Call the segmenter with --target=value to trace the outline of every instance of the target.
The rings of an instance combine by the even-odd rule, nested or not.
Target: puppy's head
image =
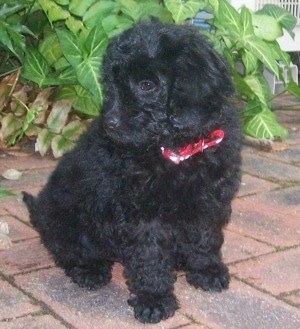
[[[171,25],[164,25],[155,20],[147,23],[143,22],[117,37],[110,45],[104,62],[103,77],[103,84],[106,96],[103,107],[102,117],[107,135],[116,143],[132,147],[147,149],[164,145],[173,148],[192,142],[208,133],[213,127],[220,116],[226,100],[234,92],[227,67],[224,61],[215,51],[198,29],[192,27]]]

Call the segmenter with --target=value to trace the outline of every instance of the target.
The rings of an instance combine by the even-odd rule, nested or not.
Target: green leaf
[[[256,97],[253,98],[248,100],[247,104],[245,109],[240,112],[240,115],[243,120],[245,122],[250,119],[251,120],[255,115],[259,114],[262,110],[262,105],[258,98]]]
[[[33,81],[39,85],[40,86],[44,85],[46,79],[50,71],[50,67],[47,62],[46,60],[38,50],[34,49],[27,51],[25,58],[24,64],[24,68],[22,74],[22,76],[26,79]]]
[[[58,80],[60,85],[69,85],[69,84],[73,85],[78,83],[77,78],[76,72],[74,68],[72,67],[68,67],[57,75],[57,80]]]
[[[37,142],[37,149],[42,156],[43,156],[47,153],[51,146],[52,140],[56,135],[48,130],[47,128],[43,128],[39,133],[37,137],[36,144]]]
[[[283,32],[281,27],[279,23],[273,17],[265,15],[259,14],[253,14],[252,17],[255,35],[261,39],[269,41],[273,41],[282,36]]]
[[[78,80],[82,86],[86,89],[90,91],[96,104],[100,105],[102,103],[103,95],[101,86],[99,82],[100,78],[100,71],[101,63],[99,63],[99,61],[89,58],[88,58],[78,66],[77,71]]]
[[[288,133],[287,129],[280,125],[276,119],[276,115],[267,108],[263,108],[261,112],[255,115],[244,123],[243,130],[245,134],[258,138],[264,139],[268,139],[272,140],[280,138],[281,139],[285,139],[288,137]]]
[[[115,36],[119,34],[133,25],[133,21],[127,18],[127,17],[116,15],[109,15],[102,20],[102,25],[104,30],[108,36],[110,38]]]
[[[83,58],[83,51],[81,43],[78,37],[76,37],[73,33],[66,30],[60,29],[56,29],[56,31],[58,38],[59,39],[62,51],[65,57],[74,68],[75,68],[82,62]]]
[[[250,99],[254,97],[254,93],[252,90],[244,80],[244,78],[239,72],[233,71],[233,80],[237,90],[240,96],[245,96]]]
[[[77,19],[72,16],[71,16],[67,18],[65,22],[66,25],[69,29],[75,35],[80,35],[80,33],[84,33],[84,34],[88,33],[86,28],[81,20]]]
[[[17,31],[14,26],[10,25],[5,22],[0,21],[0,42],[11,51],[14,55],[20,59],[23,57],[23,53],[25,49],[25,40],[24,36]]]
[[[78,120],[76,120],[71,122],[63,128],[62,132],[62,136],[63,136],[67,139],[73,142],[75,142],[79,137],[86,129],[86,127],[83,123]]]
[[[26,131],[23,130],[26,136],[29,137],[36,137],[40,131],[41,129],[41,128],[33,124],[28,124],[28,128],[27,126]]]
[[[41,7],[47,16],[49,20],[50,23],[52,23],[56,21],[63,20],[67,19],[70,15],[70,13],[66,10],[65,10],[60,6],[53,1],[51,0],[38,0],[39,3]]]
[[[290,65],[290,55],[286,52],[281,49],[280,46],[277,41],[273,41],[275,42],[268,43],[269,48],[274,59],[278,61],[282,61],[285,65],[289,67]]]
[[[96,104],[101,105],[103,96],[102,93],[102,89],[99,81],[100,79],[100,70],[102,63],[102,56],[106,50],[107,42],[107,37],[103,30],[101,26],[92,29],[89,34],[86,40],[85,45],[86,56],[85,59],[79,62],[79,58],[78,58],[78,63],[74,66],[75,61],[70,61],[71,65],[73,66],[76,71],[78,82],[86,89],[90,91]],[[66,56],[68,60],[68,55],[66,55]]]
[[[258,75],[255,74],[251,75],[245,76],[244,80],[246,84],[247,84],[254,94],[260,101],[265,107],[270,107],[271,97],[271,92],[268,84],[266,80],[263,75]]]
[[[69,112],[70,112],[72,105],[72,101],[68,100],[62,100],[55,102],[52,107],[52,109],[47,119],[47,126],[48,128],[51,132],[60,133],[62,129],[65,125],[67,121]]]
[[[60,5],[67,6],[69,4],[69,0],[55,0],[56,3]]]
[[[132,0],[118,0],[120,7],[121,12],[126,16],[127,16],[133,20],[135,22],[137,22],[140,18],[140,7],[136,1]]]
[[[37,113],[36,109],[29,109],[28,108],[27,113],[23,122],[22,129],[24,132],[28,129],[30,124],[34,121],[35,118]]]
[[[94,117],[99,115],[99,108],[92,99],[92,97],[91,93],[82,87],[78,85],[74,86],[68,86],[62,87],[58,94],[55,96],[55,100],[57,100],[70,99],[74,101],[73,105],[73,109],[74,109],[80,113],[90,116]]]
[[[220,26],[226,31],[234,37],[239,39],[243,31],[243,25],[240,14],[238,12],[235,8],[226,1],[219,1],[219,6],[217,14],[216,12],[216,16],[218,23],[218,27]]]
[[[25,7],[24,4],[18,4],[14,3],[13,6],[8,6],[6,1],[5,1],[0,9],[0,17],[3,19],[12,15],[15,13],[19,12],[21,10]]]
[[[148,18],[154,16],[152,17],[156,17],[162,22],[169,23],[173,23],[172,15],[169,10],[168,10],[159,4],[148,2],[150,3],[147,3],[139,4],[139,20],[147,19]]]
[[[74,143],[66,139],[62,136],[60,135],[58,135],[54,137],[51,142],[51,146],[53,153],[54,157],[57,158],[61,157],[63,154],[70,150],[74,147]]]
[[[166,7],[171,13],[175,22],[176,23],[180,23],[185,20],[189,18],[191,18],[195,16],[199,10],[205,8],[208,2],[207,0],[187,0],[183,2],[180,0],[165,0],[164,3]]]
[[[247,7],[242,7],[241,13],[241,17],[243,28],[243,35],[249,35],[254,34],[254,30],[252,18],[252,15],[250,11]]]
[[[254,74],[258,67],[258,60],[256,56],[252,53],[248,51],[245,48],[245,50],[241,52],[241,58],[245,68],[245,75],[249,75]]]
[[[85,46],[89,58],[93,58],[101,63],[102,59],[103,54],[104,55],[107,45],[108,42],[106,34],[104,31],[102,26],[99,26],[92,29],[86,39]]]
[[[0,198],[14,196],[15,196],[17,195],[12,192],[7,190],[0,187]]]
[[[69,9],[72,14],[80,17],[84,17],[83,16],[87,11],[89,7],[97,1],[98,0],[70,0]]]
[[[250,52],[255,56],[264,64],[278,77],[279,77],[279,68],[277,62],[272,55],[272,53],[267,43],[260,39],[254,35],[246,35],[238,42],[236,46],[238,50],[244,49],[244,48]]]
[[[20,129],[21,129],[22,125],[22,120],[18,118],[17,118],[11,113],[6,114],[1,120],[1,127],[0,134],[2,139],[5,139],[13,134]]]
[[[116,3],[112,1],[97,1],[87,10],[83,16],[83,21],[85,25],[89,28],[93,28],[94,27],[99,26],[99,22],[101,23],[104,17],[105,17],[112,13],[112,11],[113,11],[119,7],[120,6]]]
[[[293,39],[295,35],[293,31],[297,23],[297,18],[285,9],[277,5],[271,4],[266,4],[262,9],[256,12],[256,14],[268,15],[276,19],[276,20],[282,27],[288,31],[288,32]]]
[[[58,60],[62,55],[61,44],[60,46],[59,40],[56,34],[53,33],[49,35],[40,43],[38,49],[45,59],[50,66],[57,62]]]
[[[300,87],[296,84],[297,83],[293,81],[289,81],[286,85],[286,87],[287,91],[291,93],[293,95],[299,99],[300,99]]]

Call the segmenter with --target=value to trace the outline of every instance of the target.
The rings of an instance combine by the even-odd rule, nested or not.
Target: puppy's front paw
[[[204,291],[215,291],[220,292],[225,289],[228,289],[230,280],[229,272],[227,266],[222,263],[215,263],[217,264],[212,264],[206,268],[200,271],[196,272],[187,272],[186,275],[187,282],[197,288],[201,287]]]
[[[135,296],[129,299],[128,302],[129,305],[134,308],[134,314],[136,319],[143,323],[157,323],[162,320],[165,320],[171,316],[173,316],[175,312],[178,308],[178,304],[176,299],[173,294],[169,294],[162,296],[153,295],[149,295],[143,294],[144,295]]]
[[[71,279],[81,287],[86,288],[90,290],[95,290],[101,288],[110,282],[112,276],[110,270],[105,268],[95,271],[95,269],[76,267],[71,268],[67,273],[71,278]]]

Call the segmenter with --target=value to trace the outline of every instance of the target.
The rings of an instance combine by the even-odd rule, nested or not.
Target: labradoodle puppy
[[[223,242],[222,228],[229,222],[231,211],[231,202],[239,186],[241,137],[238,115],[230,100],[234,92],[227,65],[195,27],[166,25],[153,21],[140,23],[113,40],[108,48],[103,67],[103,83],[105,98],[101,116],[94,121],[73,150],[64,155],[45,187],[36,198],[24,191],[24,200],[29,210],[32,223],[40,233],[42,241],[53,256],[56,262],[75,283],[89,289],[96,289],[110,283],[113,262],[121,262],[124,267],[124,274],[131,296],[127,303],[134,308],[135,318],[144,323],[156,323],[173,315],[179,305],[174,294],[175,271],[184,271],[188,283],[203,290],[219,291],[228,288],[230,278],[226,265],[222,262],[220,250]]]

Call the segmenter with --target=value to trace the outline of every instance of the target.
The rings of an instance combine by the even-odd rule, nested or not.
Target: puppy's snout
[[[107,118],[106,121],[106,125],[109,129],[113,129],[117,128],[120,124],[120,120],[116,119],[118,118],[109,117],[111,118]]]

